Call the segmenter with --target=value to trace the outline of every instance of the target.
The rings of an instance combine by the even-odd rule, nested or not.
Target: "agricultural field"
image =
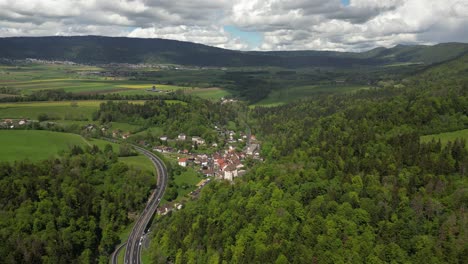
[[[133,95],[156,94],[181,90],[190,94],[204,98],[211,99],[218,99],[231,93],[220,88],[212,88],[185,86],[176,85],[158,84],[148,80],[131,80],[127,77],[103,77],[91,74],[106,70],[101,68],[88,66],[58,65],[39,65],[29,64],[21,66],[0,66],[0,88],[5,88],[12,89],[23,95],[30,94],[35,91],[53,89],[62,89],[67,92],[71,92],[77,94],[89,94],[116,93],[124,95]],[[12,95],[4,94],[0,94],[0,97],[6,97]],[[150,91],[154,85],[157,91]]]
[[[55,102],[31,102],[9,103],[0,103],[0,118],[11,118],[15,119],[24,118],[36,120],[39,114],[46,114],[50,119],[54,120],[90,120],[93,112],[95,112],[103,101],[77,101],[73,102],[67,101],[59,101]]]
[[[437,141],[440,140],[442,145],[446,145],[449,141],[453,142],[457,139],[464,139],[468,141],[468,129],[463,129],[465,130],[460,130],[456,131],[443,133],[430,135],[422,136],[421,138],[421,142],[429,142],[433,140],[433,139]],[[467,147],[468,149],[468,144]]]
[[[16,160],[27,159],[34,161],[39,160],[46,159],[50,157],[57,157],[61,151],[68,150],[72,145],[85,146],[97,145],[100,149],[110,142],[94,139],[87,140],[79,135],[66,133],[36,130],[0,130],[0,144],[3,148],[0,148],[0,161],[6,161],[11,162]],[[115,144],[111,144],[116,152],[119,146]]]
[[[285,104],[296,100],[303,99],[309,97],[313,97],[314,95],[326,93],[349,93],[364,89],[369,89],[369,86],[343,85],[308,85],[304,86],[292,87],[284,89],[272,91],[268,96],[268,97],[254,104],[253,106],[275,106]]]
[[[64,120],[87,121],[92,119],[92,115],[99,107],[99,105],[105,101],[94,100],[92,101],[57,101],[35,102],[2,103],[0,103],[0,118],[9,118],[16,119],[25,118],[35,120],[37,120],[39,114],[46,114],[50,120]],[[129,101],[133,103],[144,103],[144,101]]]

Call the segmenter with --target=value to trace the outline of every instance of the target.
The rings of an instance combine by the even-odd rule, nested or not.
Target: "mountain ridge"
[[[382,65],[396,63],[415,63],[432,64],[452,59],[468,51],[468,43],[443,43],[431,46],[419,45],[398,45],[392,48],[379,47],[363,52],[346,52],[309,50],[285,51],[239,51],[209,46],[202,44],[175,40],[161,39],[95,36],[47,36],[45,37],[14,37],[0,38],[0,58],[11,59],[24,59],[28,58],[50,60],[64,60],[90,64],[123,63],[147,63],[174,64],[192,66],[224,66],[229,67],[268,66],[290,68],[313,67],[351,67],[355,65],[366,66]]]

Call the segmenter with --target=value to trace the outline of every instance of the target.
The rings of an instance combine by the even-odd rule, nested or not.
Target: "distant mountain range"
[[[50,37],[22,37],[0,38],[0,58],[13,59],[23,59],[30,58],[48,60],[59,60],[90,64],[125,63],[150,63],[173,64],[192,66],[240,67],[255,66],[274,66],[290,68],[311,67],[340,67],[365,66],[405,63],[413,63],[432,64],[455,58],[468,52],[468,43],[445,43],[432,46],[414,45],[399,45],[392,48],[378,48],[368,51],[359,53],[326,51],[276,51],[264,52],[254,51],[246,52],[223,49],[189,42],[161,39],[151,39],[93,36],[52,36]]]

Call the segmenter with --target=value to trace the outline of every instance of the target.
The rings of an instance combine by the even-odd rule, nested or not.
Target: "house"
[[[86,126],[86,130],[88,131],[92,131],[95,130],[95,125],[93,124],[89,124]]]
[[[177,139],[181,141],[185,141],[186,139],[186,135],[182,133],[180,134],[179,134]]]
[[[114,130],[112,133],[112,137],[116,138],[117,137],[121,134],[122,131],[118,130]]]
[[[258,151],[259,147],[259,144],[250,144],[247,148],[245,152],[246,152],[247,155],[254,155],[255,152]]]
[[[165,147],[163,146],[156,146],[151,150],[156,151],[160,153],[164,153],[165,149]]]
[[[202,138],[197,136],[193,136],[195,137],[192,137],[192,142],[197,143],[195,144],[201,145],[205,144],[205,140]]]
[[[236,166],[232,164],[231,164],[226,167],[225,166],[224,173],[224,179],[232,181],[234,177],[236,177],[238,176],[238,172]]]
[[[154,148],[153,146],[153,151],[156,151],[162,153],[170,153],[174,151],[174,149],[170,147],[164,146],[155,146]]]
[[[161,136],[160,139],[162,141],[167,141],[168,139],[168,137],[166,136]]]
[[[166,205],[158,207],[157,211],[158,215],[165,215],[169,212],[171,211],[171,207],[170,204],[166,204]]]
[[[27,124],[27,120],[23,119],[21,120],[20,120],[18,124],[20,125],[24,125]]]
[[[122,139],[128,139],[126,138],[130,137],[130,133],[126,133],[122,135]]]
[[[178,165],[184,167],[188,166],[187,165],[187,158],[179,158],[178,161]]]

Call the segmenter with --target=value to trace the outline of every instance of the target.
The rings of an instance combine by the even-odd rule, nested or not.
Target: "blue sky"
[[[348,6],[350,4],[350,0],[341,0],[341,1],[343,5]]]
[[[262,34],[258,32],[244,31],[234,26],[228,25],[229,26],[224,26],[224,30],[233,36],[233,37],[238,38],[249,45],[249,48],[252,49],[256,48],[260,46],[263,40],[263,36]]]

